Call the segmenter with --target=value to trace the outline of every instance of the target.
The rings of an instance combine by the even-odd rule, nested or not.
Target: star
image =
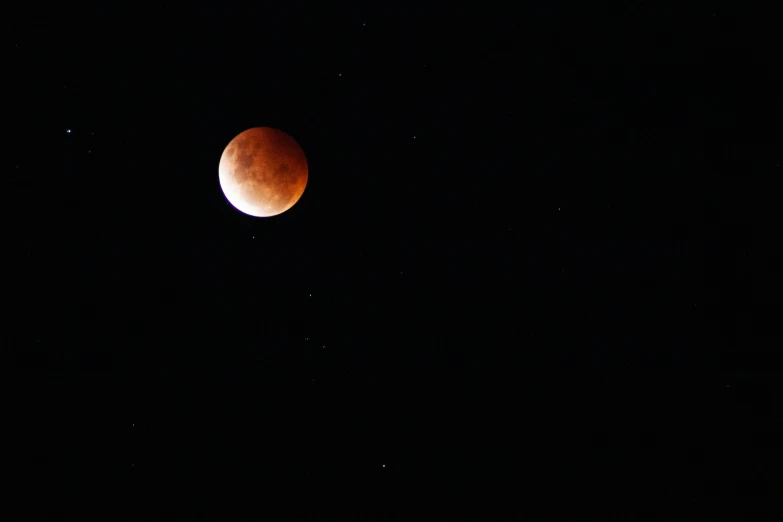
[[[67,134],[71,134],[71,129],[67,129],[66,132]]]

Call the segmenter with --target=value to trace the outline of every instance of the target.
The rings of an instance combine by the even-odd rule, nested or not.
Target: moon
[[[244,131],[232,139],[223,151],[219,165],[219,181],[224,194],[233,207],[244,213],[256,217],[269,217],[281,214],[295,205],[304,192],[308,179],[308,165],[304,152],[296,141],[283,131],[268,127],[255,127]]]

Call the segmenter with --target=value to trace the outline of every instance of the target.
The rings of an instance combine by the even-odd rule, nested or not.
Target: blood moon
[[[219,165],[219,181],[225,196],[234,207],[245,214],[257,217],[271,217],[282,213],[294,206],[303,194],[308,180],[308,165],[304,152],[295,140],[287,134],[277,129],[266,127],[255,127],[244,131],[231,140],[222,153]]]

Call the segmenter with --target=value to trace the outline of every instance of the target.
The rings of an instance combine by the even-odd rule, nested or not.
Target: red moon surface
[[[303,194],[308,180],[308,164],[304,153],[296,141],[287,134],[279,130],[267,127],[256,127],[244,131],[231,140],[222,153],[219,165],[219,181],[224,194],[233,207],[246,214],[257,217],[271,217],[282,213],[293,207]]]

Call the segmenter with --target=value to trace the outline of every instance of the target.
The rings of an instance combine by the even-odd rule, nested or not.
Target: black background
[[[623,11],[436,7],[308,6],[281,4],[171,8],[134,6],[12,10],[7,106],[12,158],[3,187],[8,270],[4,338],[9,406],[13,482],[25,493],[26,512],[106,520],[362,520],[503,519],[525,513],[536,519],[693,516],[742,520],[750,511],[773,518],[781,482],[779,326],[781,259],[776,183],[781,173],[777,130],[781,99],[771,16],[714,7],[690,11],[636,6]],[[252,126],[279,127],[301,143],[311,172],[304,196],[291,210],[272,219],[249,218],[228,204],[216,180],[220,153],[233,136]]]

